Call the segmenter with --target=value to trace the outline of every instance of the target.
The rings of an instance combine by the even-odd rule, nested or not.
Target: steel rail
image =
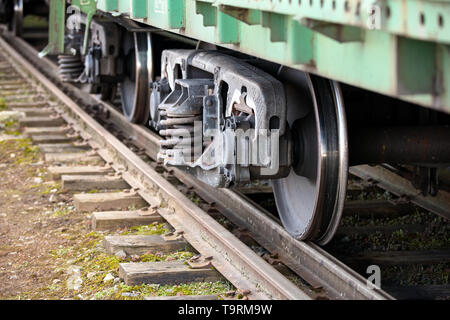
[[[241,194],[232,190],[212,188],[180,170],[176,168],[170,168],[178,179],[187,185],[192,186],[195,190],[204,200],[215,203],[215,207],[236,225],[246,228],[259,243],[272,253],[277,253],[281,261],[316,288],[322,288],[328,297],[340,299],[394,299],[382,290],[369,288],[364,278],[324,251],[313,243],[296,241],[281,227],[280,223],[264,210]],[[129,123],[123,115],[110,105],[101,101],[97,97],[84,95],[79,97],[90,104],[101,104],[109,113],[109,121],[122,130],[124,134],[132,138],[137,146],[144,148],[146,152],[154,160],[158,151],[160,137],[145,127]],[[21,39],[14,43],[20,45],[22,54],[26,54],[28,58],[36,61],[37,52]],[[57,81],[57,74],[54,64],[48,60],[42,60],[37,62],[46,65],[45,72]],[[69,84],[73,94],[77,91]]]
[[[350,173],[364,180],[370,180],[379,187],[388,191],[429,211],[437,214],[447,219],[450,219],[450,209],[449,205],[450,201],[450,193],[440,190],[436,196],[424,196],[414,187],[410,181],[380,166],[359,165],[361,166],[350,167]]]
[[[196,193],[206,201],[214,204],[217,209],[235,224],[248,230],[256,241],[270,252],[276,253],[281,261],[316,288],[323,288],[328,296],[341,299],[393,299],[390,295],[381,290],[369,288],[364,278],[311,242],[297,241],[288,234],[281,225],[280,221],[271,216],[271,214],[237,191],[229,189],[216,189],[177,168],[171,168],[174,176],[188,186],[193,187]],[[145,127],[129,123],[122,114],[110,105],[99,100],[109,113],[109,120],[122,130],[125,135],[133,138],[137,146],[143,148],[151,158],[155,159],[159,144],[160,137]]]
[[[162,207],[158,211],[168,223],[172,225],[204,257],[212,257],[211,264],[236,287],[243,292],[247,292],[247,296],[252,299],[311,299],[308,295],[301,290],[206,213],[192,202],[126,146],[91,117],[60,89],[27,61],[0,37],[0,47],[6,52],[11,63],[22,67],[18,71],[35,79],[47,89],[61,104],[57,105],[64,111],[60,114],[68,123],[81,130],[80,134],[108,163],[113,159],[115,164],[111,164],[114,169],[123,171],[122,178],[133,187],[139,195],[152,205]]]

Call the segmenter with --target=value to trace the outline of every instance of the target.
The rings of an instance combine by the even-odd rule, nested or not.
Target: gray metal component
[[[160,122],[161,120],[161,116],[159,106],[161,103],[170,94],[171,90],[167,79],[165,77],[159,81],[152,82],[150,85],[151,89],[150,101],[149,105],[150,111],[150,116],[149,125],[153,128],[158,131],[162,129]]]
[[[160,142],[161,148],[160,152],[166,163],[181,166],[188,166],[198,158],[202,153],[203,137],[201,131],[195,133],[195,122],[201,120],[200,116],[203,111],[203,100],[214,87],[214,83],[212,79],[177,79],[175,82],[175,88],[159,106],[160,114],[165,118],[159,122],[166,129],[160,130],[160,134],[166,139]]]
[[[58,61],[59,71],[60,77],[63,82],[75,82],[78,80],[84,69],[83,63],[81,59],[81,56],[77,54],[78,55],[58,55]]]
[[[215,95],[221,87],[222,82],[226,83],[228,89],[226,103],[223,107],[225,117],[231,116],[234,104],[240,103],[240,98],[243,91],[247,92],[246,99],[246,104],[254,111],[255,117],[255,129],[270,129],[270,119],[275,118],[279,118],[279,124],[280,136],[284,134],[286,123],[285,98],[283,93],[283,85],[273,77],[261,70],[246,63],[241,60],[213,51],[183,50],[165,50],[162,55],[162,74],[169,79],[170,86],[174,90],[177,70],[181,70],[180,78],[199,78],[206,73],[214,77],[215,87]]]
[[[288,103],[288,121],[293,130],[294,148],[300,149],[293,153],[297,156],[294,161],[293,168],[288,177],[272,181],[277,206],[281,220],[287,231],[295,238],[301,240],[309,239],[321,244],[325,244],[331,240],[339,224],[343,208],[346,192],[348,161],[348,149],[345,114],[343,102],[338,84],[328,80],[290,69],[280,69],[280,76],[286,83],[288,93],[290,85],[295,89],[292,93],[287,95]]]
[[[90,37],[86,54],[82,55],[83,42],[87,19],[84,14],[76,13],[69,16],[66,24],[68,31],[65,37],[65,49],[68,54],[61,55],[59,61],[61,74],[63,81],[78,83],[86,91],[90,93],[97,93],[101,92],[104,99],[109,99],[113,98],[119,77],[118,76],[119,70],[118,59],[120,51],[120,32],[117,26],[112,22],[95,19],[91,22],[89,33]],[[82,70],[78,71],[81,65]]]
[[[125,69],[125,76],[120,85],[122,100],[122,107],[124,115],[133,123],[147,123],[149,116],[149,101],[150,99],[149,84],[153,79],[153,59],[151,34],[147,33],[134,33],[124,40],[125,59],[124,63],[129,65]]]
[[[162,55],[162,79],[168,83],[172,91],[160,105],[159,109],[163,119],[159,122],[163,126],[178,129],[177,134],[192,140],[183,139],[185,144],[171,135],[161,144],[160,157],[166,165],[180,166],[196,174],[198,178],[214,186],[227,186],[232,183],[245,182],[261,177],[275,177],[287,173],[279,167],[278,154],[290,154],[288,149],[279,150],[279,145],[289,148],[289,143],[280,143],[280,138],[286,131],[286,117],[285,98],[282,84],[270,75],[238,59],[214,51],[184,50],[165,50]],[[290,156],[283,157],[282,168],[289,166]],[[196,121],[202,122],[201,128],[196,129],[194,125]],[[200,142],[189,148],[185,145],[190,142]],[[182,134],[180,130],[188,128],[192,131]],[[175,153],[174,144],[182,144]],[[160,134],[166,136],[168,132],[164,129]],[[200,173],[195,167],[201,168],[204,172]]]
[[[102,21],[95,19],[91,22],[90,31],[91,36],[88,53],[85,60],[85,71],[90,83],[95,83],[99,84],[105,80],[103,79],[114,78],[117,74],[117,60],[120,50],[120,33],[118,27],[113,23],[106,21]]]
[[[23,32],[24,7],[23,0],[14,0],[14,11],[12,20],[11,25],[11,29],[14,35],[17,36],[21,36]]]

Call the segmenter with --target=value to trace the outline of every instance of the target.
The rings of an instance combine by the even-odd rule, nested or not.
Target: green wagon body
[[[148,25],[249,54],[264,59],[310,72],[345,83],[450,113],[450,1],[396,0],[377,1],[371,0],[164,0],[74,0],[72,4],[80,6],[83,12],[92,14],[97,10],[117,15],[121,14]],[[52,0],[50,32],[51,51],[58,52],[63,46],[63,31],[65,11],[64,0]]]

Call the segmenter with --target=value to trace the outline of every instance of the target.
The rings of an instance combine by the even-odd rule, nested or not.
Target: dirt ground
[[[69,229],[77,229],[81,233],[87,233],[89,221],[86,216],[77,212],[72,205],[68,195],[58,194],[59,186],[54,182],[50,180],[36,149],[24,141],[0,141],[0,298],[19,298],[25,292],[32,292],[36,290],[61,281],[61,267],[51,252],[62,247],[73,246],[80,240],[76,238],[72,239],[64,233]]]
[[[14,140],[0,141],[0,299],[71,299],[94,300],[103,299],[139,300],[149,296],[200,295],[234,295],[234,288],[228,281],[200,282],[176,285],[165,285],[151,284],[136,286],[128,286],[119,279],[118,272],[120,262],[150,262],[184,260],[191,258],[196,252],[182,251],[167,254],[156,252],[122,258],[106,253],[103,247],[103,238],[107,235],[146,234],[162,234],[169,231],[164,223],[102,232],[92,232],[90,225],[90,214],[77,211],[72,202],[72,194],[64,192],[58,182],[52,181],[42,160],[37,148],[31,145],[29,140]],[[11,127],[8,133],[19,134]]]

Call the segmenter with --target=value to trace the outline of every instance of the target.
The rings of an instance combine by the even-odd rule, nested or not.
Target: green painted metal
[[[118,0],[99,0],[97,1],[97,5],[100,9],[101,7],[103,11],[114,11],[118,10]]]
[[[77,7],[79,8],[82,13],[86,14],[86,29],[83,44],[82,53],[84,56],[87,52],[87,49],[89,37],[90,26],[93,18],[97,10],[97,0],[72,0],[72,6]]]
[[[117,14],[127,15],[141,22],[163,29],[215,44],[363,88],[429,107],[450,112],[450,0],[435,1],[431,0],[244,0],[98,0],[96,9]]]
[[[60,53],[64,51],[64,39],[65,21],[65,17],[66,9],[65,0],[50,0],[50,4],[51,8],[49,18],[49,31],[48,36],[49,42],[47,46],[39,53],[40,57],[44,57],[48,54],[54,53],[52,54]]]
[[[136,19],[140,19],[147,18],[147,5],[148,5],[147,1],[137,0],[131,0],[131,17]]]

